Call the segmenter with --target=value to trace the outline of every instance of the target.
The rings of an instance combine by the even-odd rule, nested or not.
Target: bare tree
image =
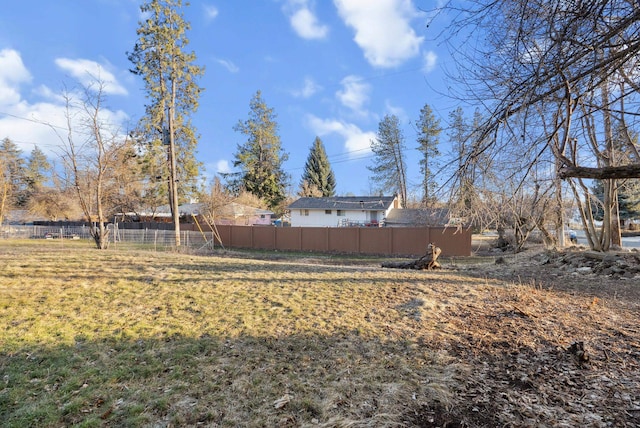
[[[117,185],[124,181],[131,182],[136,180],[131,175],[136,169],[136,163],[131,141],[127,139],[109,119],[104,103],[104,82],[96,78],[91,85],[84,87],[82,93],[76,94],[65,91],[64,97],[66,105],[67,132],[65,137],[61,137],[61,155],[66,175],[67,185],[73,189],[86,221],[92,223],[91,234],[98,249],[105,249],[108,245],[109,232],[107,226],[108,221],[118,208],[117,200],[123,189]],[[78,100],[73,95],[78,95]]]
[[[609,156],[611,144],[611,126],[614,116],[624,117],[631,104],[637,106],[639,86],[637,68],[640,49],[640,10],[635,2],[624,0],[596,0],[589,2],[569,2],[562,0],[518,0],[506,2],[476,0],[465,3],[464,9],[455,10],[457,16],[450,28],[458,36],[474,38],[475,43],[452,46],[459,68],[460,81],[466,85],[465,98],[487,106],[486,120],[480,125],[481,136],[466,157],[464,165],[468,169],[479,155],[488,153],[494,156],[512,148],[514,141],[523,140],[521,147],[531,153],[530,166],[537,162],[541,153],[549,150],[556,158],[555,168],[548,174],[550,179],[559,172],[558,176],[567,177],[577,172],[586,173],[580,168],[594,164],[598,174],[610,173],[613,179],[623,170],[632,177],[640,173],[640,159],[623,169]],[[615,244],[619,242],[616,226],[615,209],[611,203],[615,198],[615,182],[610,182],[605,205],[612,207],[604,238]],[[609,243],[599,245],[592,243],[593,248],[607,250]],[[562,184],[557,184],[556,193],[560,199]],[[572,189],[582,184],[569,183]]]

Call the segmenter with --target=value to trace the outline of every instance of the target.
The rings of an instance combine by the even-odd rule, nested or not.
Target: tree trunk
[[[601,167],[597,168],[573,166],[566,166],[561,168],[558,172],[559,177],[564,179],[569,177],[578,178],[605,179],[619,179],[640,178],[640,164],[629,164],[631,165]]]
[[[441,266],[437,259],[441,253],[441,249],[432,243],[428,243],[426,254],[417,260],[406,262],[385,262],[381,264],[382,267],[391,268],[407,269],[428,270],[439,269]]]

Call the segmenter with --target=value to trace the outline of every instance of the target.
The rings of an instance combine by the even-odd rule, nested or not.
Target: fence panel
[[[276,227],[260,226],[252,226],[253,239],[253,248],[260,249],[276,249]]]
[[[303,228],[300,228],[301,238],[301,244],[300,251],[317,252],[327,252],[330,250],[327,245],[327,228],[317,227],[307,227]]]
[[[359,252],[365,254],[391,254],[392,252],[389,235],[394,233],[394,228],[371,228],[365,227],[363,228],[359,228]]]
[[[345,227],[341,228],[326,228],[326,233],[329,235],[330,251],[341,253],[358,253],[360,248],[359,243],[359,232],[360,228],[354,227]]]
[[[424,254],[428,243],[432,242],[441,248],[443,256],[471,256],[471,232],[467,229],[436,227],[381,228],[347,227],[342,228],[245,226],[225,225],[214,229],[190,230],[187,226],[181,232],[181,243],[183,247],[197,249],[219,247],[289,251],[324,252],[360,254],[374,254],[398,256],[420,256]],[[175,249],[175,232],[164,225],[162,229],[124,227],[109,225],[109,242],[115,248],[142,248],[163,251]],[[91,239],[89,226],[4,226],[0,232],[0,238]]]

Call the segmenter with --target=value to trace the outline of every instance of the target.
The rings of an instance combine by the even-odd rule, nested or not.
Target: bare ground
[[[640,252],[611,253],[605,256],[575,247],[562,252],[545,250],[538,247],[517,255],[498,255],[480,250],[478,254],[487,258],[481,263],[450,268],[475,277],[489,285],[506,281],[507,292],[495,292],[493,297],[480,300],[471,297],[465,305],[456,305],[449,321],[453,334],[444,339],[435,333],[433,340],[455,357],[467,369],[461,371],[455,389],[453,402],[445,409],[425,406],[416,423],[425,426],[496,426],[623,427],[640,426],[640,329],[638,322],[640,311]]]
[[[496,252],[485,242],[474,242],[474,256],[469,260],[442,260],[443,269],[427,276],[424,283],[398,290],[398,299],[407,302],[397,307],[409,317],[415,317],[421,329],[412,337],[423,349],[449,356],[457,374],[447,388],[446,399],[413,403],[407,407],[402,426],[437,427],[638,427],[640,423],[640,252],[594,253],[576,246],[563,251],[549,250],[535,245],[516,255]],[[311,257],[303,260],[305,264],[328,263]],[[469,287],[468,277],[477,277],[476,285]],[[461,287],[454,287],[458,279]]]

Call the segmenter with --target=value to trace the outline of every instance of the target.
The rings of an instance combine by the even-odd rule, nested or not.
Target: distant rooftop
[[[347,210],[365,210],[376,211],[388,209],[396,198],[395,196],[349,196],[345,197],[304,197],[297,200],[287,207],[290,209],[324,209]]]
[[[433,209],[393,209],[385,219],[385,223],[388,225],[404,226],[427,225],[434,226],[438,225],[441,226],[447,224],[449,220],[449,210],[445,208],[437,208]]]

